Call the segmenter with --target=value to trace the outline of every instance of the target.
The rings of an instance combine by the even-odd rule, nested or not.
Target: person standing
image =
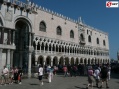
[[[20,68],[19,66],[18,73],[18,83],[21,84],[23,83],[21,83],[22,71],[21,66]]]
[[[18,83],[18,69],[15,65],[14,76],[15,83]]]
[[[40,64],[39,66],[38,77],[39,77],[40,85],[43,85],[42,76],[43,78],[43,68]]]
[[[5,86],[8,82],[9,84],[9,71],[7,67],[5,65],[4,68],[2,72],[4,77],[5,82]]]
[[[53,67],[48,66],[47,70],[48,76],[48,82],[50,83],[53,78],[53,69],[54,71]]]
[[[66,78],[68,70],[66,64],[63,68],[64,75]]]

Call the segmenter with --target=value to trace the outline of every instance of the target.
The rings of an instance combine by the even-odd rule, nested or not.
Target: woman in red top
[[[93,83],[95,80],[93,76],[94,75],[93,72],[92,66],[89,66],[88,69],[88,82],[87,89],[88,89],[88,88],[90,85],[92,89],[93,89]]]
[[[65,78],[67,75],[67,70],[68,72],[67,66],[64,66],[63,69]]]

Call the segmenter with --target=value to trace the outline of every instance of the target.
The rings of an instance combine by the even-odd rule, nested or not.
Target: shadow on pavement
[[[87,88],[76,86],[74,87],[77,89],[85,89]]]
[[[118,79],[119,79],[119,74],[113,73],[111,74],[111,78]]]
[[[40,84],[30,83],[30,85],[38,85]]]

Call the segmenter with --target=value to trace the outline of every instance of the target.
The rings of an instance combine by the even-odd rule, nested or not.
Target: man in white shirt
[[[96,85],[98,88],[98,84],[100,80],[100,71],[97,66],[96,69],[94,72],[95,77],[96,81]]]
[[[43,78],[43,68],[40,64],[39,66],[39,70],[38,72],[39,78],[39,82],[40,80],[41,85],[43,85],[42,76]]]
[[[4,75],[5,85],[7,83],[9,78],[9,73],[8,75],[9,71],[8,69],[5,65],[4,68],[2,71],[3,77]]]

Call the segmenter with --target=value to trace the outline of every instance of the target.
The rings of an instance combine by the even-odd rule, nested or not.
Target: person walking
[[[51,68],[50,64],[47,69],[48,77],[48,81],[50,84],[53,78],[53,70],[54,70],[52,66]]]
[[[102,81],[101,84],[100,88],[102,88],[104,82],[106,82],[106,88],[109,88],[108,83],[108,78],[109,74],[108,76],[108,70],[106,66],[103,66],[102,70],[101,68],[100,76]]]
[[[88,84],[86,88],[87,89],[89,88],[90,85],[92,89],[93,89],[93,84],[95,80],[94,77],[92,66],[88,66]]]
[[[43,78],[43,68],[40,64],[39,66],[38,77],[39,77],[40,85],[43,85],[42,76]]]
[[[96,81],[96,86],[98,89],[98,84],[100,80],[100,72],[97,66],[94,72],[95,77]]]

